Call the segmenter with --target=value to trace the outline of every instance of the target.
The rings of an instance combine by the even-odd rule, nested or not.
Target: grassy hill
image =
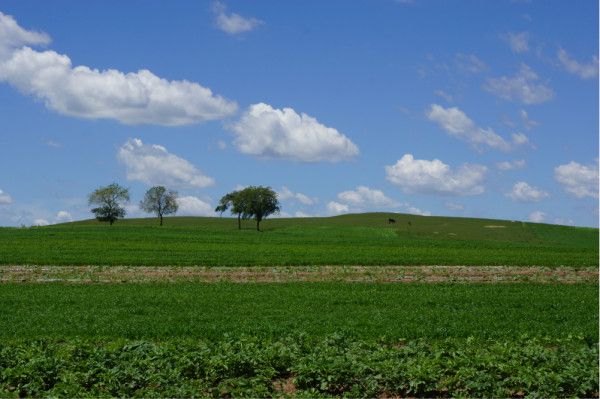
[[[237,221],[232,218],[186,217],[165,218],[165,226],[159,227],[155,218],[121,220],[112,226],[92,220],[36,228],[0,228],[0,264],[75,265],[201,265],[205,266],[302,265],[487,265],[598,266],[598,229],[540,224],[488,219],[433,217],[388,213],[366,213],[323,218],[268,219],[261,224],[262,232],[255,231],[253,221],[244,221],[242,230],[237,230]],[[396,224],[387,224],[390,217],[396,220]]]

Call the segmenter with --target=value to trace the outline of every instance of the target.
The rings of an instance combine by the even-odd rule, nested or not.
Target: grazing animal
[[[391,224],[396,223],[395,219],[391,218],[388,218],[388,224]]]

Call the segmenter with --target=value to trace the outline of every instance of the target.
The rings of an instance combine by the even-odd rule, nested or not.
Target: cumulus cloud
[[[118,151],[117,156],[119,161],[125,165],[126,169],[127,179],[140,181],[150,186],[157,185],[163,185],[172,188],[200,188],[209,186],[214,184],[214,179],[205,175],[191,163],[186,160],[168,152],[166,148],[160,145],[152,144],[145,144],[138,138],[128,140]]]
[[[505,161],[497,163],[496,162],[496,167],[500,170],[504,170],[504,171],[508,170],[521,169],[525,167],[526,165],[526,161],[524,160],[516,160],[512,161]]]
[[[398,186],[406,193],[414,193],[457,196],[478,195],[485,191],[483,183],[487,170],[486,166],[475,164],[465,164],[455,169],[437,159],[431,161],[415,159],[412,154],[405,154],[396,164],[385,167],[387,180]]]
[[[235,13],[231,13],[227,14],[225,4],[219,1],[214,1],[212,6],[216,19],[216,25],[222,31],[231,35],[235,35],[250,31],[264,23],[260,20],[255,18],[247,18]]]
[[[25,94],[33,96],[43,101],[48,108],[65,115],[93,119],[113,119],[126,124],[150,124],[170,126],[191,124],[228,117],[237,111],[237,104],[217,95],[213,94],[211,90],[196,83],[184,80],[170,81],[163,79],[144,69],[137,72],[124,73],[115,69],[102,70],[94,69],[87,66],[73,66],[70,57],[51,51],[37,51],[29,47],[20,47],[20,45],[45,43],[49,41],[43,34],[24,30],[16,25],[13,18],[0,14],[0,47],[7,49],[0,54],[0,82],[7,82]],[[1,37],[4,31],[12,32],[8,39]]]
[[[183,216],[215,216],[214,208],[208,203],[197,197],[193,196],[182,196],[177,198],[177,202],[179,206],[177,214]]]
[[[445,108],[437,104],[432,104],[427,114],[428,119],[438,124],[444,130],[452,136],[456,137],[470,144],[476,148],[480,148],[484,146],[505,151],[511,150],[511,144],[497,134],[490,128],[485,129],[477,126],[463,111],[456,107]]]
[[[549,197],[549,194],[541,189],[529,185],[528,183],[522,181],[514,184],[512,190],[506,195],[515,201],[526,202],[538,202],[545,198]]]
[[[267,104],[259,103],[250,106],[240,119],[230,127],[236,135],[235,144],[239,151],[243,153],[268,158],[279,158],[307,162],[329,161],[334,162],[344,160],[358,155],[359,151],[357,146],[344,135],[335,129],[325,126],[309,115],[296,113],[292,108],[276,109]]]
[[[312,205],[317,202],[317,198],[312,198],[302,193],[296,192],[292,192],[287,186],[283,186],[281,190],[277,192],[279,199],[283,201],[292,199],[297,201],[304,205]]]
[[[471,73],[476,74],[483,72],[488,69],[487,65],[481,60],[477,56],[470,54],[457,53],[455,56],[455,61],[458,68],[463,71]]]
[[[46,33],[27,30],[21,27],[12,16],[0,12],[0,58],[7,55],[12,49],[26,45],[46,45],[50,43],[50,38]]]
[[[535,223],[541,223],[545,221],[547,216],[548,215],[544,212],[540,211],[535,211],[531,213],[530,213],[528,217],[528,220]]]
[[[10,195],[2,190],[0,188],[0,205],[8,205],[12,203],[12,199]]]
[[[327,204],[327,208],[329,212],[335,214],[348,213],[350,210],[349,206],[338,202],[332,201],[331,201]]]
[[[400,204],[396,201],[388,197],[380,190],[370,188],[366,186],[357,186],[355,190],[351,190],[340,192],[337,196],[339,200],[347,204],[360,207],[398,207]]]
[[[598,198],[599,180],[598,163],[587,165],[583,165],[573,161],[569,163],[557,166],[554,170],[555,174],[555,179],[563,186],[564,190],[578,198],[591,197]]]
[[[551,100],[554,95],[553,89],[544,84],[538,82],[539,77],[529,66],[522,64],[519,71],[515,76],[509,77],[504,76],[497,78],[492,78],[488,79],[484,87],[489,92],[503,99],[526,104],[539,104]]]
[[[62,210],[58,212],[55,217],[55,223],[59,223],[70,222],[73,220],[72,216],[69,212]]]
[[[33,221],[33,226],[45,226],[49,225],[49,224],[48,220],[42,218],[38,218]]]
[[[513,33],[515,32],[509,32],[502,37],[506,40],[510,47],[513,52],[518,53],[526,53],[529,49],[529,33],[527,32]]]
[[[560,48],[557,54],[559,60],[564,68],[569,72],[578,76],[582,79],[587,79],[596,78],[598,75],[599,64],[599,60],[597,56],[593,56],[591,62],[586,64],[577,61],[571,58],[567,52],[564,49]]]

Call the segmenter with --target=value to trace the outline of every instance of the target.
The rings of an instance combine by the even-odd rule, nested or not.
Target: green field
[[[514,338],[525,334],[548,337],[581,336],[594,343],[598,337],[598,285],[501,284],[497,285],[457,284],[278,283],[268,284],[238,284],[234,283],[190,284],[166,284],[78,285],[48,284],[37,285],[23,284],[5,285],[0,287],[0,338],[80,337],[95,338],[101,337],[150,338],[193,337],[217,339],[226,334],[249,334],[263,336],[281,336],[295,331],[318,337],[338,332],[346,332],[364,340],[416,338],[440,339],[449,337]]]
[[[38,228],[0,228],[0,264],[71,265],[200,265],[204,266],[339,265],[467,265],[598,266],[598,229],[480,219],[433,217],[380,213],[369,213],[325,218],[268,219],[262,223],[263,232],[255,232],[253,221],[245,221],[242,231],[237,231],[237,220],[230,218],[174,217],[165,219],[165,226],[159,227],[155,219],[133,219],[120,221],[112,226],[92,220]],[[389,216],[397,220],[392,226],[386,222]]]

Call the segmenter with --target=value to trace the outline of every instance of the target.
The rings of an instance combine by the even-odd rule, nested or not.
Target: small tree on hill
[[[227,210],[227,209],[231,209],[231,213],[237,215],[238,221],[238,229],[241,229],[241,219],[244,218],[244,219],[249,217],[245,211],[247,204],[247,198],[246,194],[243,189],[239,191],[234,191],[225,195],[220,199],[219,204],[215,209],[215,212],[220,212],[221,214]]]
[[[250,186],[243,190],[244,195],[247,199],[247,203],[245,207],[244,212],[247,216],[256,218],[256,228],[259,232],[260,230],[259,226],[261,221],[269,215],[279,213],[280,209],[277,193],[269,187],[257,186]]]
[[[104,187],[98,188],[89,195],[88,200],[89,205],[98,205],[98,207],[91,209],[98,221],[107,222],[111,225],[117,220],[124,217],[126,212],[122,204],[129,202],[129,190],[115,183]]]
[[[143,211],[156,214],[160,221],[160,226],[163,226],[163,216],[176,213],[178,209],[177,196],[177,192],[171,190],[167,190],[164,186],[156,186],[149,189],[145,194],[144,198],[139,205]]]

